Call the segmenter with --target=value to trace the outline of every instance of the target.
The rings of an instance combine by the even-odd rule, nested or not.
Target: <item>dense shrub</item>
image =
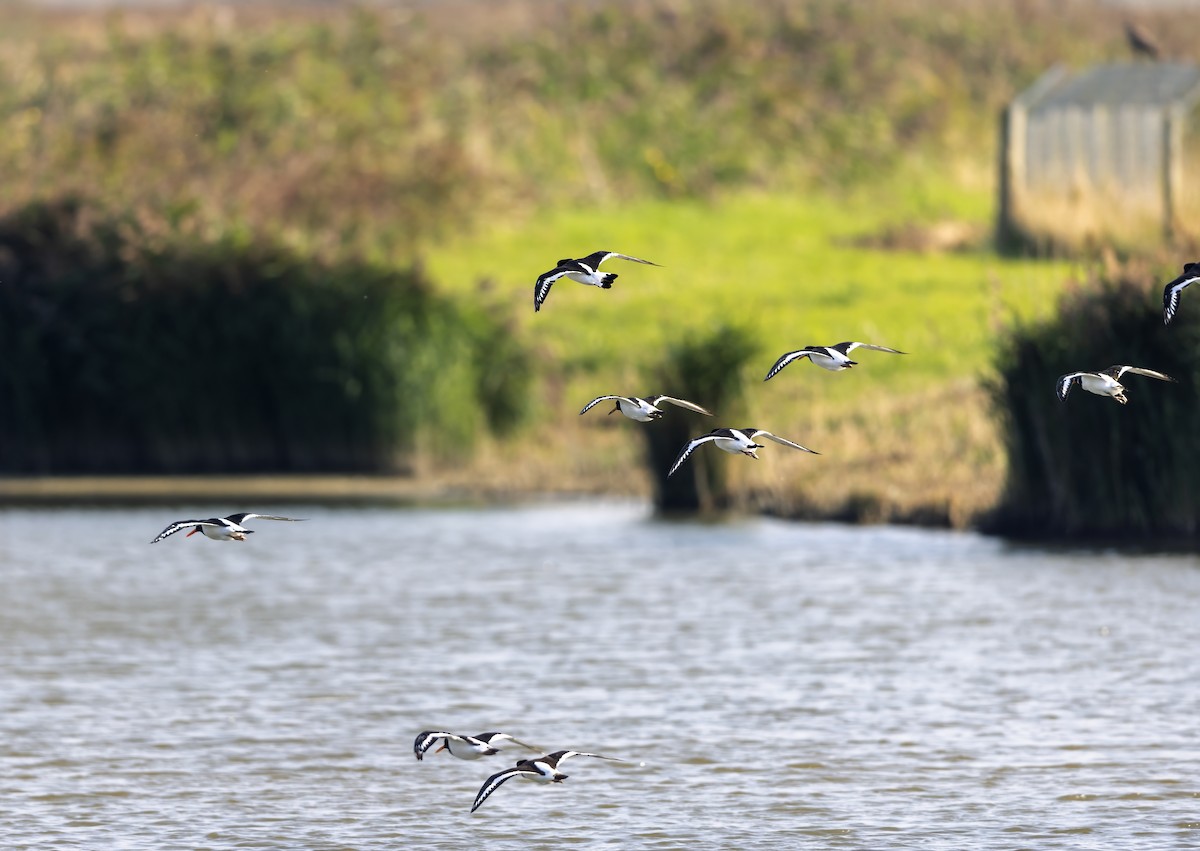
[[[1065,295],[1054,318],[1011,330],[999,351],[993,397],[1005,423],[1009,462],[1005,494],[991,525],[995,531],[1032,536],[1160,539],[1194,537],[1200,529],[1200,341],[1200,310],[1186,302],[1170,327],[1162,325],[1161,278],[1124,273],[1098,279]],[[1121,380],[1127,389],[1127,406],[1074,388],[1065,404],[1055,396],[1056,379],[1067,372],[1101,370],[1111,365],[1136,365],[1164,372],[1178,380],[1177,385],[1128,374]]]
[[[408,467],[418,452],[465,452],[480,429],[508,430],[520,419],[527,393],[527,356],[498,318],[439,296],[419,274],[356,261],[325,263],[233,231],[211,242],[151,237],[129,216],[110,216],[95,204],[71,199],[28,207],[0,221],[0,471],[25,473],[394,470]]]
[[[750,424],[734,420],[745,384],[744,368],[759,349],[752,333],[747,329],[731,325],[718,325],[705,333],[693,332],[669,346],[664,358],[654,374],[655,389],[646,392],[662,393],[692,401],[715,414],[711,418],[666,405],[667,416],[640,429],[646,440],[646,458],[655,488],[655,503],[660,511],[708,511],[728,507],[730,499],[725,471],[727,459],[716,457],[725,454],[711,447],[699,449],[671,478],[666,475],[683,447],[692,439],[718,427],[745,427]]]

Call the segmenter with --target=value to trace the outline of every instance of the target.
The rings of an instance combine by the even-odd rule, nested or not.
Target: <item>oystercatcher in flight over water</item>
[[[569,776],[558,769],[562,763],[571,758],[581,756],[616,761],[625,761],[618,758],[604,756],[597,754],[563,750],[532,759],[521,760],[516,763],[515,767],[509,768],[492,775],[482,785],[471,808],[471,812],[477,810],[490,795],[504,783],[515,777],[541,783],[561,783]]]
[[[292,522],[302,522],[306,518],[296,518],[250,513],[238,513],[227,517],[202,520],[188,520],[173,522],[149,543],[156,543],[184,529],[193,529],[184,537],[189,537],[197,532],[201,532],[210,539],[221,541],[245,541],[247,535],[253,532],[242,525],[252,518]]]
[[[813,454],[821,454],[813,450],[760,429],[750,428],[742,429],[720,428],[692,440],[684,448],[668,472],[668,476],[673,475],[698,447],[707,442],[712,442],[720,449],[733,454],[742,454],[757,459],[757,450],[765,447],[754,442],[755,438],[764,437],[785,446]]]
[[[423,731],[414,740],[414,753],[417,760],[423,760],[424,754],[437,742],[443,742],[435,753],[447,750],[451,755],[464,760],[473,760],[500,753],[504,745],[511,743],[526,748],[531,751],[539,751],[540,749],[523,742],[508,734],[497,732],[487,732],[472,736],[460,735],[442,731]]]

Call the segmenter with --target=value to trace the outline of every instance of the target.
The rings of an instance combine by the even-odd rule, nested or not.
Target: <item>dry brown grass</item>
[[[833,519],[867,523],[895,522],[969,528],[997,503],[1005,478],[1005,449],[986,392],[973,381],[965,379],[900,397],[860,397],[849,402],[823,403],[771,419],[770,430],[822,452],[816,457],[768,443],[758,463],[718,453],[730,471],[733,491],[742,508],[803,519]],[[644,445],[638,430],[645,427],[617,416],[547,422],[527,441],[491,445],[469,466],[452,475],[493,496],[509,491],[527,494],[571,493],[649,497],[652,487],[644,465]],[[756,414],[752,422],[725,425],[768,425]]]

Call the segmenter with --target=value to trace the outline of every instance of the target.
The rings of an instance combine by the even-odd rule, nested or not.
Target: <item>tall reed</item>
[[[233,230],[212,242],[156,238],[128,214],[115,215],[83,199],[71,198],[25,208],[0,221],[0,468],[9,473],[117,472],[382,471],[407,469],[422,456],[467,452],[479,430],[510,430],[523,414],[529,372],[526,352],[505,328],[504,317],[439,296],[421,275],[352,259],[328,264]]]
[[[1169,328],[1162,325],[1161,284],[1166,277],[1125,272],[1099,276],[1065,295],[1053,319],[1014,328],[1001,343],[992,395],[1005,424],[1008,459],[1007,481],[1001,503],[988,526],[997,532],[1033,536],[1159,539],[1195,537],[1200,529],[1200,400],[1200,311],[1186,303]],[[1179,381],[1175,385],[1129,374],[1122,379],[1130,401],[1124,406],[1076,387],[1064,404],[1055,395],[1056,378],[1068,372],[1101,370],[1111,365],[1134,365],[1165,372]]]

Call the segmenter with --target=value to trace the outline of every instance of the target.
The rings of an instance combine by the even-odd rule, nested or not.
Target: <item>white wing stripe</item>
[[[764,380],[769,380],[781,370],[795,360],[810,356],[811,352],[807,349],[803,349],[787,353],[781,356],[770,370]]]
[[[617,400],[632,401],[627,397],[615,395],[604,395],[594,399],[585,406],[579,413],[582,415],[591,409],[600,402],[606,400]]]
[[[150,543],[156,543],[186,528],[201,527],[218,527],[223,524],[209,521],[203,521],[190,520],[186,521],[179,521],[171,524],[156,536]]]
[[[504,783],[513,777],[525,773],[538,773],[532,769],[513,767],[489,776],[481,787],[469,812],[475,812],[489,796]]]
[[[702,443],[718,439],[716,435],[707,435],[691,441],[685,446],[668,472],[668,478],[674,473]]]
[[[709,416],[713,416],[711,412],[689,401],[663,395],[649,397],[647,401],[656,406],[661,403],[664,402]]]
[[[751,438],[761,437],[765,437],[779,444],[807,452],[814,454],[820,454],[820,453],[786,439],[777,436],[765,431],[759,430],[752,433]]]

